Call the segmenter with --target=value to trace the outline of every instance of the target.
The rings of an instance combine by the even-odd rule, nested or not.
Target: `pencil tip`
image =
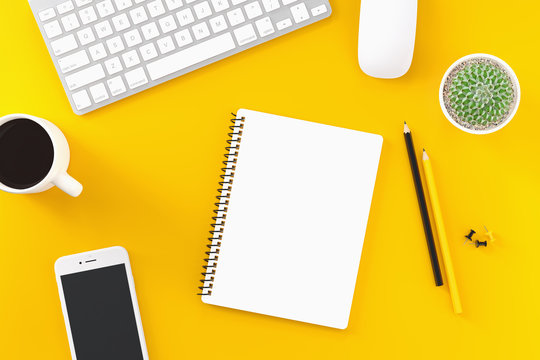
[[[429,157],[425,149],[423,149],[423,160],[428,160],[429,158]]]
[[[410,130],[406,122],[404,122],[404,133],[410,133]]]

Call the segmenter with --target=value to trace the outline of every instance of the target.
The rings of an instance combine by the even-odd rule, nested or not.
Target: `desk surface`
[[[56,189],[38,195],[20,196],[0,192],[0,324],[0,348],[4,359],[69,359],[69,351],[53,271],[53,263],[58,256],[120,244],[130,252],[150,359],[187,359],[216,356],[223,359],[306,358],[395,359],[399,358],[482,359],[532,358],[538,355],[537,332],[540,313],[538,220],[540,199],[539,87],[538,44],[540,5],[534,1],[481,0],[421,1],[415,57],[411,71],[402,79],[387,81],[366,77],[356,63],[359,1],[333,0],[332,18],[80,118],[72,113],[26,1],[0,1],[1,80],[0,113],[25,112],[53,120],[65,133],[72,148],[71,174],[86,186],[81,198],[73,199]],[[243,107],[384,135],[385,141],[349,326],[346,332],[207,305],[195,295],[213,207],[230,112]],[[447,67],[460,56],[482,51],[501,57],[513,67],[522,85],[522,103],[515,119],[504,130],[488,136],[473,136],[456,129],[444,118],[438,103],[439,82]],[[429,148],[437,181],[464,310],[462,317],[453,314],[447,287],[435,288],[402,134],[403,119],[409,121],[418,149]],[[492,248],[478,249],[461,244],[470,227],[479,230],[484,223],[496,233],[498,240]]]

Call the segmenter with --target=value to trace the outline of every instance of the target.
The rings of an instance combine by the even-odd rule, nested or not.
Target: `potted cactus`
[[[502,60],[491,55],[483,54],[473,54],[459,59],[448,69],[443,78],[440,89],[440,103],[444,114],[453,125],[467,132],[475,134],[487,134],[498,130],[505,126],[514,116],[518,108],[520,97],[520,87],[516,76],[512,69]]]

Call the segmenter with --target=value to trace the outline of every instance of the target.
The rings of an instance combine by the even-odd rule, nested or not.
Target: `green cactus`
[[[496,66],[489,63],[474,63],[467,65],[456,73],[450,85],[448,97],[450,101],[450,105],[459,119],[474,126],[487,126],[501,120],[507,115],[513,100],[514,93],[511,80],[505,72]]]

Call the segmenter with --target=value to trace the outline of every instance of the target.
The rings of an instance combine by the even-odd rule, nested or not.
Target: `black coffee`
[[[25,189],[33,186],[39,183],[48,173],[52,165],[54,157],[54,150],[52,142],[47,132],[38,124],[33,121],[26,119],[16,119],[7,122],[0,126],[0,182],[9,187],[16,189]]]

